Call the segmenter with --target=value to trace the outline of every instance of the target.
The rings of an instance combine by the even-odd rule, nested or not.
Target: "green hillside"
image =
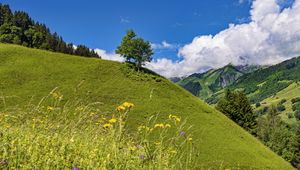
[[[206,99],[210,97],[216,92],[229,85],[230,85],[235,82],[238,78],[244,74],[244,73],[240,71],[232,65],[230,64],[222,68],[215,70],[211,70],[204,73],[198,74],[194,74],[183,79],[177,82],[175,82],[196,96],[200,97],[202,99]]]
[[[272,96],[267,98],[260,102],[261,104],[261,106],[257,107],[256,110],[262,110],[266,107],[270,108],[273,105],[277,106],[281,101],[286,101],[282,104],[285,108],[286,109],[282,111],[280,115],[284,121],[290,124],[294,124],[298,121],[297,120],[294,115],[294,110],[292,109],[293,103],[292,104],[292,99],[300,97],[300,84],[298,83],[293,83],[286,88],[280,91]]]
[[[286,61],[269,67],[263,67],[255,70],[255,71],[242,75],[229,85],[225,87],[234,90],[241,90],[245,92],[250,99],[252,103],[260,102],[266,99],[275,95],[292,84],[300,81],[300,57],[297,57]],[[221,88],[206,98],[206,101],[212,104],[215,104],[223,93],[224,88]]]
[[[12,45],[0,44],[0,93],[2,100],[0,103],[0,113],[18,105],[36,104],[53,89],[56,88],[65,96],[63,102],[75,98],[80,100],[85,103],[101,102],[99,109],[103,114],[108,114],[114,111],[119,104],[128,101],[134,103],[135,107],[129,115],[130,127],[135,128],[148,117],[151,115],[158,114],[160,119],[162,119],[170,114],[180,115],[182,118],[186,118],[187,124],[192,126],[193,140],[200,154],[197,159],[202,167],[216,169],[228,167],[244,169],[293,169],[290,164],[275,154],[249,134],[222,114],[178,86],[173,84],[168,80],[156,75],[149,73],[138,73],[125,64],[97,59],[90,59],[28,48]]]
[[[245,93],[249,95],[252,102],[258,102],[263,100],[273,95],[284,89],[290,85],[294,82],[300,81],[300,57],[292,59],[270,67],[263,69],[258,70],[249,74],[247,74],[239,78],[237,82],[233,84],[230,88],[235,89],[244,89]]]
[[[294,98],[300,97],[299,85],[300,77],[300,56],[295,58],[291,59],[270,67],[258,70],[240,77],[236,82],[229,86],[230,89],[235,90],[243,90],[250,99],[250,101],[254,104],[258,103],[262,106],[258,107],[255,107],[258,111],[263,109],[272,105],[278,106],[278,105],[282,100],[283,109],[279,109],[279,110],[284,121],[290,124],[293,124],[297,122],[294,116],[295,112],[292,109],[292,105],[291,100]],[[215,94],[210,100],[218,101],[216,99],[221,96],[221,91]]]

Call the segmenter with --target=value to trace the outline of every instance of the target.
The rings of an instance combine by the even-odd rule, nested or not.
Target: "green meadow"
[[[0,44],[0,108],[1,124],[0,131],[2,136],[1,141],[0,157],[3,164],[11,165],[11,168],[31,168],[35,165],[48,165],[49,169],[54,165],[59,165],[63,168],[70,168],[74,166],[84,169],[91,167],[99,167],[105,169],[120,169],[124,168],[139,169],[177,169],[173,166],[178,159],[178,168],[190,169],[293,169],[290,164],[274,153],[255,138],[228,118],[185,90],[166,79],[149,71],[145,70],[138,72],[131,65],[98,59],[80,57],[34,49],[13,45]],[[99,122],[100,118],[112,119],[114,115],[119,119],[116,107],[125,102],[129,102],[134,104],[126,118],[126,125],[120,124],[113,127],[108,131],[104,126],[106,121]],[[141,137],[138,132],[139,127],[145,126],[154,128],[157,123],[165,126],[157,133],[148,138]],[[140,143],[143,149],[150,146],[152,155],[147,163],[142,162],[148,157],[139,157],[145,150],[130,152],[130,148],[135,147],[135,143]],[[170,114],[179,116],[184,126],[175,128],[176,124],[169,123],[167,121]],[[178,140],[179,133],[184,130],[190,135]],[[182,144],[182,149],[176,145],[169,144],[173,139]],[[62,96],[58,101],[52,98],[54,92]],[[160,147],[154,147],[157,143],[164,141],[163,139],[169,139]],[[169,148],[164,146],[176,147],[172,151],[165,153]],[[168,131],[165,127],[167,123],[173,126]],[[117,140],[119,135],[123,133],[122,142]],[[126,151],[122,152],[117,146],[122,146]],[[32,127],[36,121],[45,123],[38,123],[36,127]],[[186,159],[191,161],[189,165],[185,165]],[[126,128],[116,133],[120,127]],[[193,150],[188,149],[192,142]],[[34,159],[38,162],[27,162]],[[172,156],[176,151],[179,155]],[[155,121],[151,121],[154,115]],[[142,139],[148,139],[146,143]],[[116,161],[106,162],[112,159]],[[193,155],[191,159],[189,152]]]

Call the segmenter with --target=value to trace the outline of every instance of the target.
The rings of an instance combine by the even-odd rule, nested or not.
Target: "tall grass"
[[[195,159],[196,155],[193,144],[193,140],[188,128],[179,116],[171,115],[158,122],[157,116],[150,117],[148,122],[139,126],[136,130],[128,132],[127,127],[127,119],[130,114],[130,110],[135,108],[133,103],[125,102],[109,114],[103,114],[100,110],[101,105],[98,103],[93,103],[84,105],[77,101],[61,102],[63,96],[58,92],[54,90],[37,105],[29,105],[25,107],[21,107],[7,108],[0,111],[0,169],[111,169],[195,169]]]

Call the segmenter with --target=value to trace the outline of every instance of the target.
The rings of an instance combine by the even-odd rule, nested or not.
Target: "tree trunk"
[[[139,61],[138,62],[137,60],[136,65],[139,73],[141,66],[141,62]]]

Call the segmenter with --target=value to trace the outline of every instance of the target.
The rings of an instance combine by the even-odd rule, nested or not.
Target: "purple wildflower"
[[[79,170],[79,168],[75,165],[73,168],[73,170]]]
[[[6,159],[2,159],[1,161],[1,165],[6,165],[7,164],[7,160]]]
[[[145,160],[145,155],[141,155],[138,157],[142,160]]]
[[[186,134],[186,132],[182,131],[180,132],[180,136],[185,136]]]

